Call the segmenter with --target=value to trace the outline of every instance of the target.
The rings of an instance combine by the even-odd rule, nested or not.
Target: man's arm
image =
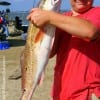
[[[31,12],[27,18],[29,20],[35,24],[36,26],[40,26],[39,27],[44,25],[45,24],[51,24],[65,31],[70,34],[81,38],[90,39],[90,40],[95,38],[99,32],[100,31],[94,24],[93,25],[91,21],[77,17],[73,16],[67,16],[51,11],[42,10],[37,8],[34,9],[33,8]]]
[[[65,16],[57,13],[51,12],[55,14],[51,14],[49,15],[54,15],[52,16],[54,17],[50,16],[50,24],[52,24],[56,26],[57,27],[58,27],[63,30],[72,35],[82,38],[90,39],[91,40],[95,38],[96,38],[96,37],[99,33],[100,30],[94,25],[89,21],[78,17],[72,16]]]

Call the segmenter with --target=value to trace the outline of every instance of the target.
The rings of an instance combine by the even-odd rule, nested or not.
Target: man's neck
[[[72,16],[77,16],[81,14],[72,10]]]

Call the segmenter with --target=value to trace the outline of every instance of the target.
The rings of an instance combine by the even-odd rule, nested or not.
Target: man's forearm
[[[94,37],[98,30],[92,23],[87,20],[84,20],[84,19],[72,16],[67,16],[52,12],[49,17],[50,17],[50,24],[56,25],[55,26],[60,28],[65,31],[73,35],[83,38],[89,38],[90,39]]]

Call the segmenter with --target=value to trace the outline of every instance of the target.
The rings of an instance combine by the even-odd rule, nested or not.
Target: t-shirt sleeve
[[[92,11],[91,10],[87,19],[93,23],[96,27],[100,29],[100,7],[96,7],[98,8],[94,8]]]

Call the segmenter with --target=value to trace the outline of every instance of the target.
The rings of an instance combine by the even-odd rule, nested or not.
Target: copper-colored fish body
[[[52,48],[54,37],[56,27],[55,29],[55,27],[51,25],[47,25],[42,29],[39,28],[35,26],[31,23],[30,22],[28,30],[28,34],[25,47],[22,54],[21,59],[22,78],[22,87],[23,93],[21,99],[22,100],[31,100],[33,92],[34,92],[37,85],[46,66],[48,62],[50,52]],[[39,7],[43,9],[49,10],[53,10],[57,11],[60,6],[59,7],[60,1],[61,0],[41,0]]]

